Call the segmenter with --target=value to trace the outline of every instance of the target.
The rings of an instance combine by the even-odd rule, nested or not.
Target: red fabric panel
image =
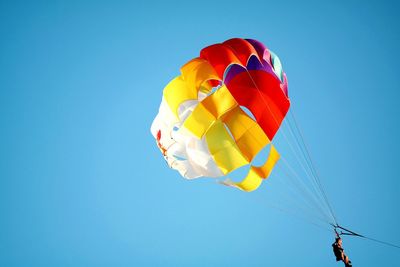
[[[208,81],[209,83],[212,87],[216,87],[216,86],[220,85],[221,82],[217,80],[210,80]]]
[[[256,120],[271,141],[272,140],[283,120],[290,106],[290,102],[280,87],[280,81],[272,75],[266,72],[258,70],[253,70],[240,73],[231,79],[227,87],[240,106],[244,106],[250,110],[256,119]]]
[[[224,42],[223,43],[231,48],[242,64],[243,66],[247,66],[247,62],[251,55],[256,55],[258,59],[259,58],[257,52],[253,46],[250,43],[243,39],[238,38],[234,38],[228,40]]]
[[[228,46],[221,44],[215,44],[210,46],[209,46],[201,50],[200,55],[200,57],[208,61],[213,67],[221,80],[223,79],[223,75],[225,70],[229,65],[234,63],[242,65],[240,61],[231,50]]]

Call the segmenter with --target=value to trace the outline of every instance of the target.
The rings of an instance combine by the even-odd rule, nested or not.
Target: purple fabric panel
[[[238,74],[247,70],[261,70],[266,72],[277,78],[279,80],[272,68],[272,67],[269,63],[264,60],[263,59],[263,64],[261,64],[256,56],[251,56],[248,63],[247,68],[245,68],[241,66],[236,64],[230,65],[226,71],[226,74],[224,80],[224,84],[228,84],[233,77]]]
[[[256,40],[252,39],[244,39],[248,42],[253,46],[259,55],[263,55],[265,50],[267,49],[262,43]]]
[[[253,39],[244,39],[247,41],[255,48],[260,58],[264,58],[263,59],[271,64],[271,57],[270,53],[268,49],[265,45],[258,41]]]
[[[260,70],[264,68],[263,66],[256,56],[252,55],[248,61],[247,69],[252,70]]]
[[[242,72],[246,71],[246,70],[243,66],[235,64],[231,65],[228,68],[224,81],[225,84],[229,83],[232,78],[238,74]]]
[[[261,65],[256,57],[251,57],[248,64],[247,69],[250,70],[261,70],[270,74],[275,77],[279,80],[279,79],[273,70],[272,66],[267,62],[264,60],[262,60],[262,64]]]

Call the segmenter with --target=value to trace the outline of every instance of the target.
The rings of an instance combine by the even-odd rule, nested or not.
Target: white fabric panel
[[[193,167],[188,160],[179,160],[172,158],[168,157],[167,161],[169,166],[174,169],[178,171],[184,178],[189,179],[199,178],[202,175],[196,171]]]
[[[156,140],[159,129],[161,132],[161,137],[160,142],[163,148],[167,150],[166,154],[164,157],[170,167],[176,170],[184,177],[188,179],[194,179],[202,176],[213,177],[218,177],[223,176],[223,174],[216,164],[208,149],[208,148],[205,138],[199,139],[183,128],[181,128],[182,124],[198,104],[199,100],[189,100],[182,103],[178,109],[178,113],[179,121],[170,109],[164,98],[163,98],[159,108],[159,112],[153,122],[151,128],[152,134]],[[200,92],[199,97],[200,101],[208,95]]]
[[[179,120],[180,124],[182,124],[192,112],[194,109],[199,103],[197,100],[189,100],[184,102],[179,106],[178,111]]]

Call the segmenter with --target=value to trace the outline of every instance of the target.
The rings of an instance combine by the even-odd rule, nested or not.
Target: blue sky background
[[[287,73],[293,110],[300,124],[338,219],[342,224],[372,237],[400,244],[399,220],[400,184],[398,175],[399,157],[399,86],[398,63],[400,59],[399,5],[393,1],[178,1],[48,1],[0,1],[0,266],[230,266],[343,266],[334,260],[331,250],[332,234],[297,218],[268,207],[244,193],[218,185],[211,180],[186,181],[167,167],[149,131],[151,123],[158,110],[163,88],[179,71],[180,66],[197,55],[202,47],[234,37],[259,39],[278,54]],[[400,259],[400,250],[356,238],[345,238],[344,246],[356,266],[396,266]]]

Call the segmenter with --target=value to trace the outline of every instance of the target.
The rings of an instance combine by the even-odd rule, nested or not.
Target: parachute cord
[[[356,233],[341,226],[337,224],[335,225],[331,225],[334,227],[334,231],[340,236],[341,235],[353,236],[362,238],[375,242],[389,246],[400,249],[400,246],[396,244],[395,244],[380,240]],[[338,234],[337,229],[339,229],[344,230],[339,233]],[[346,232],[343,232],[344,231]]]
[[[260,202],[269,208],[275,209],[276,210],[282,213],[286,214],[304,222],[310,223],[311,224],[325,231],[329,231],[330,233],[330,227],[328,227],[328,224],[331,224],[323,220],[313,220],[307,217],[308,216],[300,215],[299,213],[284,207],[272,204],[273,203],[266,202],[257,195],[251,194],[253,195],[248,195],[260,200],[257,202]],[[254,199],[253,199],[251,200],[256,200]]]
[[[329,224],[322,218],[315,214],[313,214],[298,202],[294,201],[293,199],[289,199],[286,194],[279,193],[279,197],[280,201],[275,203],[274,201],[266,201],[257,195],[263,204],[269,207],[276,209],[282,213],[286,213],[310,223],[317,225],[321,227],[325,226],[325,229],[330,229]],[[287,203],[287,205],[283,205],[283,203]]]
[[[312,173],[308,170],[309,166],[304,166],[304,164],[299,156],[297,152],[292,145],[285,133],[282,130],[282,135],[283,135],[285,139],[293,153],[297,161],[303,170],[306,175],[307,179],[308,178],[312,177]],[[313,191],[314,191],[317,196],[318,196],[318,189],[311,179],[310,179]],[[295,140],[296,142],[296,138],[294,135],[290,130],[290,124],[285,120],[286,123],[289,127],[289,131]],[[301,147],[299,145],[297,141],[296,144],[300,151],[301,151]],[[306,159],[303,160],[307,163]]]
[[[308,148],[306,144],[301,130],[299,127],[295,117],[294,116],[293,112],[290,112],[291,115],[295,123],[295,126],[300,135],[302,143],[304,147],[311,164],[312,168],[312,169],[314,172],[316,181],[322,193],[327,205],[334,220],[337,225],[337,220],[332,207],[328,199],[324,189],[321,183],[318,172],[316,169],[316,168],[310,155],[310,153]]]
[[[379,240],[372,238],[364,236],[361,238],[364,238],[368,240],[383,244],[389,246],[400,249],[400,246],[395,244],[384,241]]]
[[[297,157],[299,163],[302,167],[306,175],[306,176],[310,182],[315,193],[320,199],[320,202],[326,204],[325,208],[328,208],[318,186],[316,182],[312,172],[306,171],[304,166],[301,164],[299,159],[295,152],[294,152]],[[298,138],[294,132],[290,123],[290,120],[289,122],[287,118],[284,123],[289,126],[288,127],[288,128],[291,135],[294,139],[297,146],[303,157],[304,162],[305,161],[308,168],[307,169],[311,171],[311,168],[306,156],[298,140]],[[331,218],[334,222],[332,215],[331,215],[329,210],[327,210],[327,211],[332,218]]]
[[[303,195],[307,196],[307,192],[309,196],[310,195],[309,199],[315,208],[317,208],[321,214],[322,215],[325,217],[325,221],[328,222],[330,222],[329,218],[319,203],[315,198],[315,194],[312,194],[312,193],[301,178],[285,159],[285,158],[282,157],[282,161],[286,166],[287,170],[289,170],[293,175],[293,176],[288,173],[284,168],[282,168],[286,174],[286,176],[290,178],[293,177],[297,178],[297,179],[293,179],[293,182],[296,180],[300,181],[304,188],[303,190],[301,189],[303,188],[299,185],[296,186],[306,194]]]
[[[311,172],[311,174],[306,177],[310,178],[311,184],[312,184],[314,189],[316,188],[316,190],[321,198],[321,201],[325,204],[329,214],[330,214],[332,220],[336,223],[336,219],[329,204],[329,202],[326,197],[323,190],[322,186],[319,181],[315,173],[315,171],[313,171],[313,164],[312,164],[310,155],[305,153],[305,147],[300,144],[303,144],[299,141],[299,137],[300,133],[298,130],[298,134],[294,134],[296,133],[292,127],[290,120],[286,120],[288,127],[289,125],[290,132],[295,139],[297,145],[302,154],[303,158],[306,163],[308,168]],[[293,116],[292,112],[290,112],[292,117],[294,117]]]
[[[327,219],[326,214],[324,214],[316,204],[312,200],[314,199],[303,197],[308,194],[307,193],[304,189],[299,192],[298,191],[290,190],[293,187],[287,186],[284,188],[288,188],[291,192],[296,194],[297,192],[297,195],[302,194],[303,198],[299,196],[299,199],[302,199],[304,203],[299,203],[299,201],[293,197],[293,194],[288,195],[293,198],[290,199],[290,200],[293,204],[295,206],[304,213],[306,213],[324,223],[329,223],[329,219]],[[282,170],[284,174],[288,177],[290,181],[296,180],[280,166],[279,167],[283,169]],[[285,179],[276,179],[281,183],[282,183],[287,180]],[[311,212],[314,211],[314,213]]]

